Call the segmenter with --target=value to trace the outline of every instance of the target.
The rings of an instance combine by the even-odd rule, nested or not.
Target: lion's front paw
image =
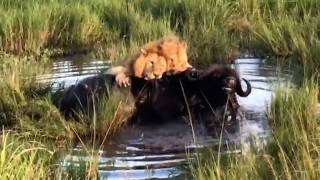
[[[123,87],[131,86],[130,85],[130,77],[126,76],[124,73],[120,73],[116,75],[116,81],[118,85],[118,86]]]

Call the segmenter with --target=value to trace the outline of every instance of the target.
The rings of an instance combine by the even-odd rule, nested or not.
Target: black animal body
[[[226,107],[231,113],[232,119],[235,119],[239,105],[237,99],[236,94],[242,97],[248,96],[251,91],[251,86],[249,82],[243,79],[247,86],[247,91],[242,90],[241,80],[235,70],[225,66],[219,65],[213,65],[204,70],[190,69],[175,75],[168,76],[164,75],[160,80],[151,80],[147,81],[141,78],[131,77],[131,84],[130,91],[134,98],[135,102],[135,111],[130,119],[133,123],[137,122],[141,123],[158,122],[175,119],[181,116],[188,115],[191,111],[191,116],[195,117],[197,113],[202,113],[209,125],[216,119],[220,119],[212,112],[219,107]],[[68,88],[60,102],[60,110],[66,118],[76,118],[78,112],[88,113],[92,112],[94,106],[94,102],[97,102],[103,94],[108,98],[109,91],[117,86],[115,82],[115,75],[102,74],[86,78]],[[117,88],[119,91],[123,88]]]
[[[156,80],[147,81],[142,79],[136,78],[132,78],[132,82],[131,91],[135,99],[135,103],[136,111],[133,117],[133,121],[139,120],[139,122],[147,123],[150,122],[160,122],[174,119],[187,113],[186,104],[185,98],[183,93],[186,93],[188,98],[195,94],[196,89],[194,85],[196,79],[192,69],[190,69],[179,74],[171,76],[166,76],[164,75],[162,79]],[[181,87],[185,87],[183,92]]]
[[[84,113],[90,114],[93,110],[94,106],[99,100],[99,98],[103,96],[108,97],[110,89],[112,88],[115,83],[115,78],[113,75],[103,74],[98,75],[86,78],[80,81],[76,84],[69,87],[65,92],[60,102],[59,106],[59,110],[63,113],[66,118],[71,118],[78,119],[77,115],[79,112]]]
[[[81,113],[88,115],[92,114],[94,108],[98,101],[106,100],[110,94],[111,90],[126,91],[127,88],[123,87],[122,88],[118,87],[115,81],[115,75],[109,74],[101,74],[88,77],[71,86],[64,92],[63,96],[60,101],[58,106],[60,111],[66,119],[74,118],[72,119],[79,120],[78,114]],[[153,111],[152,104],[155,104],[154,100],[158,99],[156,94],[161,91],[156,91],[157,87],[155,86],[153,81],[147,81],[142,78],[138,78],[132,77],[130,91],[135,99],[136,111],[132,116],[133,117],[141,116],[145,119],[148,119],[150,121],[154,120],[157,116],[155,111]],[[124,93],[125,96],[129,94]]]
[[[236,118],[239,105],[237,99],[236,94],[242,97],[245,97],[249,95],[251,91],[251,85],[247,80],[243,79],[247,85],[247,90],[245,91],[242,89],[240,77],[234,69],[220,65],[214,65],[204,70],[189,69],[184,72],[171,76],[163,76],[163,78],[159,80],[149,81],[148,82],[143,80],[133,81],[131,89],[134,96],[137,98],[136,103],[136,116],[140,116],[142,120],[149,122],[156,117],[159,120],[170,120],[180,116],[188,114],[188,107],[191,113],[191,116],[195,116],[193,112],[205,112],[205,114],[212,114],[212,116],[206,115],[207,119],[218,119],[214,113],[211,113],[218,107],[227,106],[227,109],[230,111],[232,119]],[[136,84],[135,82],[140,82]]]
[[[236,112],[239,106],[236,96],[236,94],[242,97],[247,97],[251,92],[251,86],[249,82],[245,79],[243,79],[247,86],[247,90],[245,92],[241,85],[241,81],[239,76],[237,72],[233,69],[229,67],[221,65],[212,65],[207,69],[203,71],[199,72],[199,77],[201,93],[202,97],[207,103],[207,108],[217,107],[227,105],[232,113],[232,118],[235,118]],[[209,105],[212,107],[208,107]]]
[[[229,130],[233,129],[238,128],[236,119],[238,112],[239,104],[237,100],[237,94],[241,97],[247,97],[251,92],[251,86],[249,82],[245,79],[243,79],[247,87],[245,92],[241,85],[241,80],[237,72],[233,69],[229,67],[221,65],[212,65],[207,69],[199,72],[199,81],[200,95],[196,98],[200,98],[202,103],[201,108],[197,108],[197,112],[202,116],[208,130],[216,135],[218,135],[221,129],[221,125],[224,124],[225,127],[229,126]],[[230,119],[226,118],[229,114]]]

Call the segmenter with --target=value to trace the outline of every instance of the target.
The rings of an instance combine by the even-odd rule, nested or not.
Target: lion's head
[[[176,37],[168,37],[159,40],[148,43],[144,48],[145,50],[146,51],[158,53],[159,55],[164,56],[167,62],[167,69],[166,71],[170,74],[175,74],[184,71],[189,68],[192,67],[188,62],[187,51],[187,42],[183,41]]]
[[[137,77],[144,78],[147,80],[154,79],[159,79],[162,77],[163,73],[165,73],[167,69],[167,63],[164,57],[159,55],[156,53],[152,52],[148,52],[143,49],[142,48],[138,57],[134,63],[133,66],[134,75]]]

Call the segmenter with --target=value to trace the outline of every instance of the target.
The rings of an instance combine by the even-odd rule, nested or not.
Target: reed
[[[2,131],[1,138],[0,153],[1,151],[0,166],[0,175],[2,179],[43,179],[50,174],[50,170],[49,166],[50,160],[54,152],[49,150],[45,145],[39,142],[32,140],[22,140],[16,133]]]
[[[111,91],[105,96],[99,97],[97,102],[94,102],[94,112],[91,116],[81,115],[80,122],[65,119],[61,114],[57,108],[58,104],[55,95],[52,91],[50,84],[44,83],[38,83],[36,77],[39,74],[49,73],[48,64],[43,61],[39,62],[25,58],[21,58],[3,57],[1,62],[0,81],[2,82],[0,85],[0,120],[1,126],[18,129],[20,131],[43,136],[50,139],[59,140],[67,139],[71,140],[77,136],[83,137],[92,134],[95,130],[101,136],[110,136],[115,133],[118,128],[126,122],[127,117],[129,117],[132,111],[132,101],[129,96],[124,96],[118,92]]]
[[[66,177],[70,179],[78,178],[87,179],[98,177],[98,162],[97,160],[99,149],[107,139],[114,135],[121,126],[125,124],[132,111],[132,100],[129,96],[125,96],[116,91],[109,92],[108,96],[101,96],[94,104],[95,110],[91,116],[82,115],[80,121],[67,120],[63,117],[56,106],[53,102],[55,97],[49,84],[45,83],[38,83],[36,79],[36,74],[43,74],[51,72],[45,67],[48,67],[44,60],[36,61],[32,59],[7,56],[1,58],[0,85],[0,122],[3,129],[2,132],[0,147],[0,177],[6,179],[36,179],[59,178]],[[67,166],[65,167],[60,165],[61,158],[68,152],[72,150],[72,144],[77,141],[82,143],[87,152],[86,156],[92,160],[80,162],[83,166],[77,167]],[[36,173],[33,169],[37,169]]]
[[[15,1],[0,1],[0,18],[1,22],[0,29],[0,50],[18,54],[46,54],[53,55],[62,51],[69,52],[78,51],[84,48],[92,49],[100,56],[117,61],[134,49],[150,40],[171,34],[177,34],[188,42],[190,60],[195,65],[199,66],[218,61],[223,62],[237,58],[242,53],[248,52],[256,56],[271,57],[281,61],[288,60],[307,67],[319,67],[318,57],[319,39],[318,27],[320,23],[319,16],[320,3],[316,0],[265,1],[249,0],[233,1],[221,0],[217,1],[207,0],[202,0],[195,2],[190,0],[182,1],[141,0],[135,1],[97,0],[89,1],[75,0],[67,1],[53,0],[49,1],[37,0]]]
[[[91,161],[83,160],[79,161],[78,166],[74,166],[74,164],[68,164],[63,158],[67,152],[71,151],[70,147],[62,149],[61,145],[52,142],[48,142],[47,139],[39,135],[36,136],[25,133],[3,130],[1,135],[0,154],[1,152],[0,161],[0,173],[1,179],[96,179],[99,177],[98,170],[98,163],[97,159],[98,155],[89,149],[86,155]]]

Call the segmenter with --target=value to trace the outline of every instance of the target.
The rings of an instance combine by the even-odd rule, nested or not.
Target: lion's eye
[[[172,62],[174,62],[174,59],[172,58],[169,60]]]
[[[149,63],[154,64],[154,62],[152,61]]]

